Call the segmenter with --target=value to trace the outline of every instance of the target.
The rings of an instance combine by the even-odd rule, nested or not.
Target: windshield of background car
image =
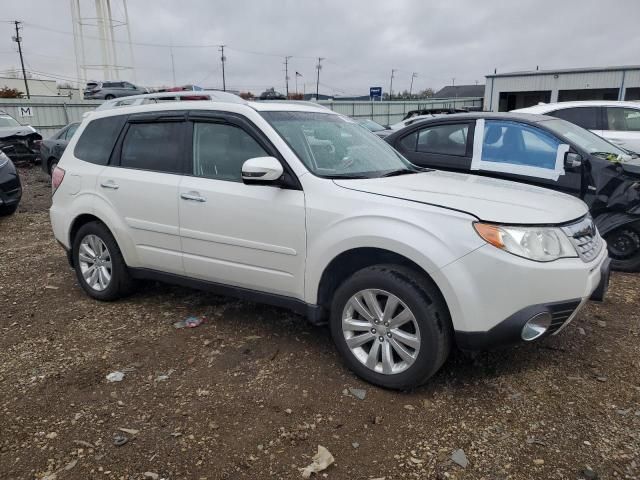
[[[342,116],[328,113],[302,112],[262,112],[263,116],[287,143],[310,171],[318,176],[331,178],[338,177],[347,177],[370,178],[377,177],[400,170],[415,171],[413,166],[385,142],[355,122]]]
[[[6,115],[0,115],[0,127],[19,127],[20,125],[15,119],[10,116]]]
[[[613,154],[617,156],[625,156],[627,153],[616,146],[610,143],[592,132],[567,121],[559,119],[545,120],[542,124],[556,134],[565,138],[584,150],[590,153],[606,153]]]

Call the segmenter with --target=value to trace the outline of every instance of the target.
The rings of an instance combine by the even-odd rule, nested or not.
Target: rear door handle
[[[111,189],[117,190],[120,187],[114,181],[110,180],[109,181],[103,182],[100,183],[101,187]]]
[[[206,198],[201,196],[198,192],[191,192],[187,193],[183,193],[181,194],[181,198],[185,200],[200,202],[206,202]]]

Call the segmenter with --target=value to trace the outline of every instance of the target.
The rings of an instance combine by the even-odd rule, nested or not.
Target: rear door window
[[[131,123],[122,142],[120,158],[120,167],[170,173],[180,173],[182,169],[183,139],[185,122],[167,122]]]
[[[606,130],[623,131],[640,131],[640,109],[617,107],[605,107],[606,117]]]
[[[74,156],[79,159],[92,163],[100,165],[107,165],[119,134],[125,122],[126,118],[122,115],[118,115],[92,120],[84,129],[74,149]]]
[[[569,149],[569,145],[563,143],[555,136],[535,126],[512,121],[492,120],[483,120],[478,120],[474,142],[474,151],[471,169],[501,172],[551,179],[556,179],[564,173],[564,155]]]
[[[596,130],[600,129],[599,124],[599,116],[601,111],[601,107],[577,107],[573,108],[567,108],[548,113],[548,115],[563,119],[589,130]]]
[[[417,147],[417,152],[464,156],[466,152],[468,129],[468,124],[446,124],[423,128],[418,132]]]
[[[70,140],[77,129],[79,125],[79,124],[75,123],[77,124],[71,124],[67,129],[64,135],[64,139],[68,141],[69,140]]]

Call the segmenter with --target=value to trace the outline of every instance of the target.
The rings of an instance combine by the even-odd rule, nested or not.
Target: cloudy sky
[[[430,87],[437,89],[445,85],[483,83],[485,74],[518,70],[634,64],[640,63],[638,55],[640,4],[639,0],[562,0],[475,1],[451,0],[430,1],[418,0],[252,0],[128,0],[136,82],[148,86],[172,85],[173,77],[170,44],[173,48],[176,83],[221,87],[222,79],[218,44],[225,44],[227,88],[258,93],[269,86],[284,91],[284,56],[290,56],[290,91],[295,90],[295,70],[302,74],[298,79],[298,90],[315,91],[315,67],[318,57],[323,57],[320,85],[321,94],[367,94],[369,86],[382,86],[387,92],[392,68],[396,70],[393,91],[408,89],[412,72],[418,72],[413,91]],[[14,19],[24,21],[22,35],[27,69],[43,77],[75,81],[77,77],[69,0],[2,0],[0,31],[0,73],[20,66],[16,45],[12,40]],[[86,27],[88,64],[101,64],[95,27]],[[126,43],[117,43],[119,63],[130,67],[131,59]],[[111,0],[114,18],[122,19],[122,0]],[[80,0],[87,17],[94,17],[93,0]],[[126,40],[125,30],[116,28],[118,40]],[[102,71],[89,72],[89,78],[102,79]],[[130,70],[121,73],[123,79],[134,80]]]

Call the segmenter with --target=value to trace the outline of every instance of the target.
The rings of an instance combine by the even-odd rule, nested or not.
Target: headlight
[[[549,262],[561,258],[578,257],[577,252],[568,237],[560,228],[548,227],[528,227],[497,225],[477,222],[473,224],[477,233],[486,241],[496,247],[518,256],[540,262]]]

